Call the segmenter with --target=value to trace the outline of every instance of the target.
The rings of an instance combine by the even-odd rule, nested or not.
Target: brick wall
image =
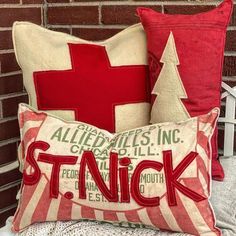
[[[0,0],[0,166],[16,160],[17,156],[17,147],[19,140],[19,132],[16,114],[18,102],[27,102],[27,96],[23,88],[21,71],[16,62],[14,55],[11,37],[11,31],[12,23],[16,20],[25,20],[40,24],[54,30],[66,32],[90,40],[102,40],[115,34],[127,26],[139,21],[134,12],[137,6],[148,6],[156,10],[167,13],[195,13],[209,10],[219,2],[215,1],[203,0],[181,1],[177,0],[135,1],[130,0],[126,1],[113,1],[105,0],[99,2],[95,0],[86,1],[80,0]],[[16,206],[15,196],[20,182],[21,174],[16,170],[6,174],[0,174],[0,228],[8,216],[13,214]],[[234,13],[229,27],[227,33],[227,40],[225,52],[224,73],[223,71],[224,78],[231,86],[236,84],[236,5],[234,5]],[[220,134],[220,146],[222,149],[223,135],[223,130],[221,127]]]

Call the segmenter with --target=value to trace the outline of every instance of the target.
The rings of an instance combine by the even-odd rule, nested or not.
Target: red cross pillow
[[[219,110],[214,110],[208,114],[189,119],[183,122],[155,124],[113,134],[85,123],[75,121],[67,122],[49,114],[38,112],[26,105],[22,104],[19,110],[19,120],[22,142],[25,148],[22,156],[24,165],[23,178],[20,201],[13,222],[13,231],[18,232],[23,230],[28,226],[36,222],[63,220],[76,220],[85,219],[112,222],[116,224],[133,224],[138,227],[142,225],[163,230],[184,232],[195,235],[202,235],[221,236],[220,230],[215,227],[215,220],[209,201],[211,181],[210,173],[211,167],[211,146],[209,141],[214,129]]]
[[[67,34],[51,31],[31,23],[25,22],[15,22],[13,29],[13,37],[15,53],[19,64],[23,72],[24,85],[29,95],[30,105],[40,110],[49,111],[67,120],[77,120],[88,123],[107,130],[111,132],[117,132],[149,124],[149,101],[147,77],[147,60],[145,34],[141,25],[139,24],[129,27],[111,38],[102,42],[93,43]]]
[[[209,112],[213,107],[220,107],[220,95],[222,75],[222,67],[224,55],[224,51],[226,28],[229,22],[232,9],[232,0],[225,0],[223,3],[211,11],[193,15],[171,15],[159,13],[147,8],[139,8],[137,10],[147,35],[147,43],[148,47],[150,76],[152,100],[151,123],[171,121],[178,121]],[[212,137],[213,159],[213,168],[212,170],[213,178],[217,180],[222,180],[224,176],[224,172],[218,159],[217,129]]]

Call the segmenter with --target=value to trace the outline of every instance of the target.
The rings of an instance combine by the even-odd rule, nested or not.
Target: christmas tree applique
[[[180,64],[176,49],[174,37],[171,31],[164,50],[160,60],[163,64],[162,68],[160,72],[154,87],[151,93],[156,95],[156,98],[153,104],[151,114],[151,123],[154,123],[170,121],[179,121],[187,119],[190,117],[184,105],[181,100],[188,98],[179,73],[177,66]]]

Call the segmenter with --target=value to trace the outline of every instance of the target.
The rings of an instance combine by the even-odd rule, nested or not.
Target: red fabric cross
[[[111,66],[105,47],[96,45],[86,44],[68,44],[71,58],[72,69],[66,70],[38,71],[33,73],[37,97],[38,110],[73,110],[75,113],[75,119],[84,122],[88,123],[107,130],[111,132],[115,132],[115,106],[125,104],[148,102],[149,98],[147,90],[147,67],[143,65]]]

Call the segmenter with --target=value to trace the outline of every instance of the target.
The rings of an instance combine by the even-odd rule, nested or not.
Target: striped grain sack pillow
[[[47,113],[37,111],[22,103],[19,110],[19,120],[23,151],[24,170],[20,201],[14,217],[13,230],[17,232],[36,222],[85,219],[119,223],[131,223],[137,226],[143,225],[163,230],[184,232],[195,235],[221,235],[220,230],[215,227],[215,221],[213,212],[208,200],[210,195],[211,146],[209,141],[214,130],[218,114],[217,109],[205,115],[189,119],[183,122],[155,124],[115,134],[110,133],[87,124],[75,121],[67,122]]]

